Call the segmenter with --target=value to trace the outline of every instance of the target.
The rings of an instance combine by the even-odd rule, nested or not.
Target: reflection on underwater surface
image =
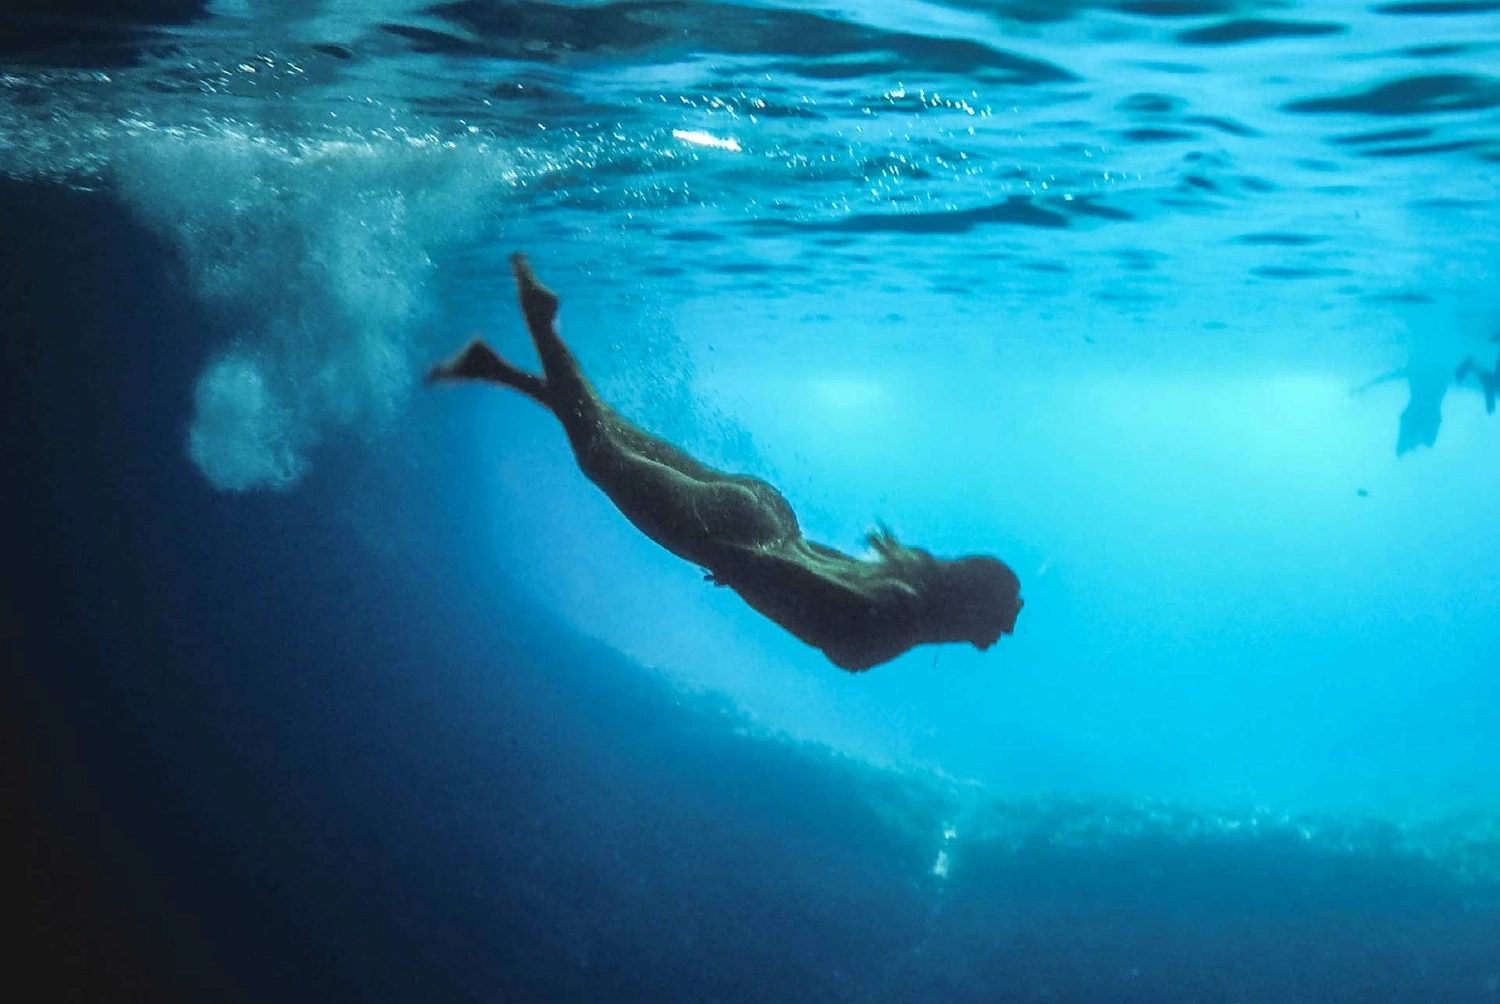
[[[1493,357],[1498,24],[1493,4],[869,4],[856,11],[680,3],[372,5],[288,14],[276,5],[222,2],[119,22],[3,21],[0,121],[5,227],[23,253],[4,276],[18,607],[6,644],[20,731],[5,765],[29,784],[34,899],[114,912],[73,926],[108,996],[175,985],[186,999],[733,999],[1486,1000],[1500,992],[1494,621],[1498,425],[1460,361]],[[1008,652],[905,659],[849,687],[631,536],[570,469],[554,428],[502,402],[473,400],[447,413],[409,391],[417,367],[478,327],[522,357],[500,264],[513,247],[529,247],[566,289],[565,332],[621,409],[718,463],[774,479],[821,537],[850,544],[876,518],[951,552],[993,545],[1019,555],[1028,615]],[[56,939],[60,906],[32,911]]]

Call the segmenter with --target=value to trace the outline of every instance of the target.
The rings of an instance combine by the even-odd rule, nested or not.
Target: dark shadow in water
[[[1442,406],[1450,386],[1471,383],[1483,391],[1487,410],[1493,412],[1495,395],[1500,393],[1500,359],[1494,371],[1485,371],[1471,355],[1454,367],[1447,357],[1428,350],[1414,350],[1406,366],[1382,375],[1354,389],[1353,394],[1360,394],[1373,387],[1396,380],[1405,380],[1409,391],[1408,403],[1401,415],[1397,435],[1396,454],[1402,456],[1421,446],[1435,447],[1442,421]],[[1379,298],[1369,297],[1371,301],[1420,303],[1430,299],[1422,294],[1394,294]],[[1499,333],[1490,341],[1500,341]]]
[[[461,28],[463,36],[393,23],[382,28],[409,40],[419,51],[469,53],[477,49],[491,54],[530,61],[549,62],[589,55],[666,61],[684,55],[791,57],[772,64],[785,73],[825,79],[926,72],[959,74],[976,81],[1014,86],[1058,84],[1077,80],[1071,72],[1052,63],[1000,50],[974,39],[891,30],[824,13],[737,3],[691,3],[680,0],[629,0],[586,5],[546,3],[529,0],[499,4],[480,0],[456,0],[427,7],[424,14],[443,18]]]
[[[1341,23],[1301,22],[1266,19],[1236,19],[1210,26],[1186,30],[1177,35],[1178,42],[1187,45],[1212,46],[1233,45],[1289,38],[1319,37],[1347,33],[1350,26]]]
[[[1495,414],[1497,407],[1497,398],[1500,398],[1500,358],[1497,358],[1492,369],[1486,370],[1470,355],[1461,362],[1455,374],[1455,381],[1462,384],[1470,380],[1477,382],[1482,393],[1487,414]],[[1500,343],[1500,333],[1497,333],[1490,341]]]
[[[1488,13],[1500,12],[1500,3],[1495,0],[1405,0],[1405,2],[1395,2],[1377,5],[1371,9],[1376,13],[1397,16],[1442,16],[1449,15],[1470,16]]]
[[[1053,229],[1066,228],[1072,225],[1070,217],[1116,221],[1133,220],[1132,214],[1103,204],[1091,197],[1071,200],[1057,199],[1044,202],[1029,196],[1009,196],[1002,203],[970,209],[903,212],[856,213],[830,220],[763,219],[745,222],[742,226],[762,236],[798,233],[912,234],[930,236],[948,236],[965,234],[984,227],[1013,226]]]
[[[1412,76],[1375,85],[1363,90],[1344,95],[1296,100],[1283,106],[1284,111],[1307,114],[1361,114],[1375,116],[1411,116],[1483,110],[1500,105],[1500,82],[1493,77],[1457,73]]]
[[[24,57],[27,62],[81,68],[114,67],[134,63],[157,36],[152,29],[160,26],[184,24],[204,16],[207,0],[7,0],[0,10],[0,58]]]
[[[1409,396],[1407,405],[1400,417],[1397,435],[1396,456],[1403,456],[1421,445],[1430,448],[1436,444],[1442,421],[1442,404],[1451,382],[1449,372],[1430,366],[1409,366],[1390,372],[1354,389],[1352,393],[1358,395],[1376,386],[1397,380],[1403,380],[1408,384]]]

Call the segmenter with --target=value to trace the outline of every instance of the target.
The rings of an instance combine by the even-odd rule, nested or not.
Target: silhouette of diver
[[[836,666],[851,672],[865,671],[924,643],[969,642],[982,651],[1013,630],[1022,605],[1017,576],[1002,562],[986,555],[942,560],[923,550],[901,544],[883,527],[867,538],[877,556],[862,560],[804,538],[791,506],[773,486],[759,479],[716,471],[629,422],[602,400],[553,326],[559,298],[538,282],[525,256],[511,257],[522,312],[543,367],[542,377],[518,369],[479,339],[428,373],[428,383],[475,379],[516,389],[548,408],[561,421],[581,470],[641,532],[672,553],[706,569],[705,580],[734,590],[754,609],[827,656]]]
[[[1454,377],[1455,382],[1462,383],[1471,372],[1479,378],[1484,395],[1487,414],[1495,414],[1497,397],[1500,396],[1500,358],[1498,358],[1494,370],[1489,373],[1479,368],[1472,357],[1466,357],[1457,370]],[[1500,342],[1500,332],[1490,339],[1493,342]]]
[[[1400,417],[1396,448],[1397,457],[1402,456],[1419,446],[1434,447],[1442,422],[1442,405],[1449,383],[1445,369],[1439,370],[1430,365],[1420,365],[1410,361],[1407,366],[1384,374],[1352,390],[1351,394],[1357,396],[1378,385],[1401,378],[1407,382],[1409,393],[1408,402]]]

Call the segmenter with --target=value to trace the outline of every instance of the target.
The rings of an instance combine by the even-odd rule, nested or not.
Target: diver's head
[[[1013,633],[1018,615],[1024,604],[1019,594],[1019,579],[1007,565],[994,558],[979,556],[944,562],[933,600],[950,637],[946,640],[969,642],[982,651],[995,644],[1002,635]]]

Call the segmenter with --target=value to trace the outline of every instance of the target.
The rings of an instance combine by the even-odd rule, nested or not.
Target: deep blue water
[[[1493,4],[984,3],[307,5],[162,2],[127,12],[78,2],[0,17],[0,213],[11,571],[0,754],[11,855],[5,897],[23,920],[11,974],[40,1000],[685,1001],[1487,1001],[1500,997],[1499,427],[1459,360],[1495,361],[1500,163],[1500,8]],[[876,519],[941,554],[992,551],[1017,567],[1027,601],[1017,633],[990,652],[925,648],[859,677],[842,673],[636,534],[577,472],[553,420],[516,394],[418,387],[421,370],[478,329],[529,366],[503,263],[519,247],[563,296],[563,330],[606,394],[634,417],[716,463],[773,479],[813,537],[852,551]]]

